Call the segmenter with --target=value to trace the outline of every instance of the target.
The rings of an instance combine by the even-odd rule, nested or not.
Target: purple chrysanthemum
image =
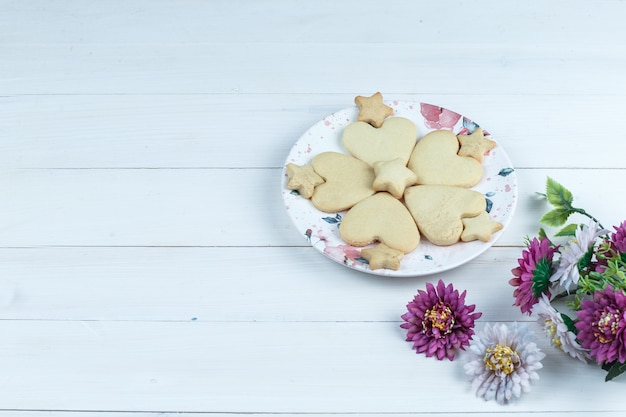
[[[426,291],[419,290],[412,301],[408,303],[407,308],[408,312],[402,315],[404,322],[401,327],[407,330],[406,341],[413,342],[413,348],[419,353],[425,353],[427,357],[435,356],[440,360],[446,358],[453,360],[457,349],[462,349],[468,345],[474,334],[474,322],[483,314],[475,311],[475,305],[465,305],[465,299],[466,291],[460,294],[451,284],[447,286],[440,279],[436,288],[430,283],[426,283]]]
[[[618,226],[614,226],[615,232],[611,234],[610,241],[611,248],[619,252],[626,252],[626,220]]]
[[[519,306],[522,312],[530,315],[532,311],[532,306],[537,303],[542,294],[546,294],[550,296],[549,288],[553,256],[557,248],[551,246],[550,241],[544,237],[539,241],[536,237],[531,241],[526,249],[522,253],[522,258],[517,259],[519,266],[511,270],[514,277],[509,280],[509,284],[516,287],[513,294],[515,298],[514,305]]]
[[[579,331],[577,336],[583,348],[590,350],[588,354],[600,364],[612,362],[616,360],[622,363],[626,363],[626,295],[620,290],[615,290],[609,285],[605,289],[595,292],[592,300],[586,299],[581,302],[581,309],[577,312],[578,320],[575,325]]]

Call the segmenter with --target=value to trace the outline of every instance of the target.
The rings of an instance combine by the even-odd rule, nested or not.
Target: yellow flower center
[[[438,302],[434,307],[426,311],[422,324],[422,328],[423,334],[431,330],[434,337],[441,338],[448,334],[450,334],[455,323],[454,315],[450,307],[442,302]]]
[[[511,374],[516,368],[516,367],[520,362],[519,354],[508,346],[504,346],[496,344],[493,347],[487,348],[484,358],[484,362],[487,367],[488,368],[493,371],[499,376]]]
[[[561,350],[562,350],[562,343],[560,337],[558,337],[557,332],[557,326],[552,320],[548,319],[544,322],[544,327],[547,334],[550,338],[552,345],[557,348]]]
[[[592,325],[596,330],[594,333],[594,335],[600,343],[609,343],[613,342],[613,341],[618,329],[620,312],[611,312],[606,310],[601,313],[599,318],[597,322],[592,323]]]

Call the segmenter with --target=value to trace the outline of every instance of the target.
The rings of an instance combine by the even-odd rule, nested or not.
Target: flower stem
[[[604,229],[604,228],[597,218],[586,212],[584,209],[580,208],[573,207],[570,209],[574,212],[578,213],[587,217],[598,224],[598,226],[600,229]]]

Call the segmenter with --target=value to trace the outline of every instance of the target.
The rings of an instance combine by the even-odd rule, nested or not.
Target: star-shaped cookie
[[[496,146],[496,142],[486,138],[484,136],[483,130],[479,127],[471,135],[459,135],[458,138],[461,146],[458,153],[459,156],[466,156],[471,157],[482,163],[483,156],[486,152],[492,149]]]
[[[366,122],[377,128],[381,127],[385,118],[389,116],[393,113],[393,109],[383,103],[383,98],[382,93],[378,92],[369,97],[359,96],[355,97],[355,103],[359,110],[358,121]]]
[[[488,242],[491,238],[492,234],[502,229],[503,225],[500,223],[492,220],[487,212],[483,211],[478,216],[471,218],[462,218],[464,229],[461,235],[461,240],[465,242],[477,240]]]
[[[299,165],[288,163],[286,167],[287,169],[288,181],[286,185],[287,189],[296,190],[303,198],[310,199],[316,186],[325,182],[323,178],[316,173],[311,164]]]
[[[373,185],[374,190],[379,191],[386,191],[398,199],[402,198],[405,188],[417,183],[417,175],[403,163],[402,158],[397,158],[390,161],[383,161],[375,162],[373,167],[376,175]]]
[[[369,261],[370,270],[383,269],[399,270],[400,266],[400,263],[404,255],[402,251],[394,249],[382,243],[372,248],[363,249],[360,256]]]

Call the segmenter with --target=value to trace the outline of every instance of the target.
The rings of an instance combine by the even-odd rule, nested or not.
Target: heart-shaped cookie
[[[389,247],[409,254],[420,242],[420,234],[413,218],[405,206],[396,198],[385,192],[380,192],[361,201],[355,205],[345,214],[340,227],[340,236],[348,244],[359,247],[365,246],[375,242],[383,243]]]
[[[324,183],[316,186],[311,197],[312,204],[321,211],[330,213],[346,210],[365,198],[375,193],[372,185],[375,177],[374,169],[364,162],[359,160],[352,156],[335,152],[324,152],[315,156],[311,163],[315,172],[324,179]]]
[[[482,164],[475,159],[470,157],[457,155],[460,146],[457,138],[450,130],[436,130],[427,134],[419,140],[415,146],[407,166],[417,175],[417,184],[440,185],[450,185],[470,188],[480,182],[483,172]]]
[[[474,217],[486,210],[486,200],[482,194],[473,190],[455,186],[437,185],[418,185],[406,189],[404,195],[405,203],[414,219],[422,235],[435,245],[446,246],[458,243],[464,228],[462,218]]]
[[[402,117],[392,117],[386,119],[380,128],[376,128],[369,124],[364,122],[353,122],[344,129],[342,140],[345,147],[350,154],[372,166],[376,162],[393,160],[400,157],[406,166],[416,142],[417,134],[417,130],[414,123],[410,120]]]

